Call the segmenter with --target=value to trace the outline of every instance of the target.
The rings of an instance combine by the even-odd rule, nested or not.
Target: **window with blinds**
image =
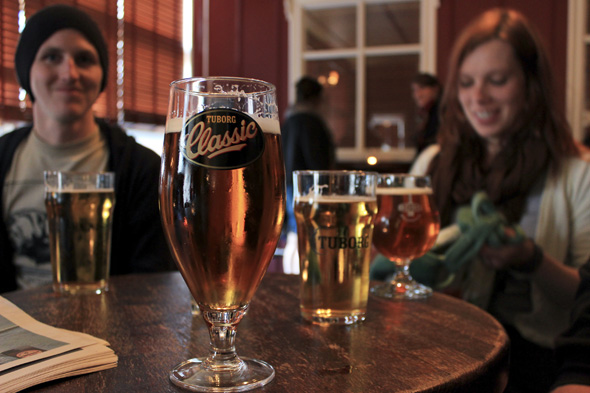
[[[0,0],[0,49],[2,69],[0,75],[0,121],[30,120],[30,100],[19,100],[19,88],[14,68],[14,55],[19,36],[19,10],[24,10],[24,17],[29,17],[41,8],[54,3],[70,4],[78,7],[88,13],[101,28],[109,49],[109,68],[107,85],[105,91],[96,102],[94,109],[97,116],[106,118],[110,121],[164,124],[166,114],[170,82],[182,77],[183,50],[182,45],[182,0],[76,0],[72,1],[22,0]]]
[[[19,96],[19,86],[16,77],[14,66],[14,55],[19,36],[18,24],[19,4],[17,0],[0,0],[0,50],[1,60],[0,85],[0,116],[2,120],[10,119],[13,120],[25,120],[26,116],[30,117],[30,113],[27,114],[20,109]]]

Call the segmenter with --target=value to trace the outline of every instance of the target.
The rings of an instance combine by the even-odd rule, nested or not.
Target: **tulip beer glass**
[[[237,325],[244,316],[274,254],[284,220],[285,204],[285,177],[274,85],[261,81],[242,78],[219,77],[215,78],[191,78],[172,82],[160,177],[160,208],[165,233],[177,265],[209,328],[211,354],[205,358],[187,360],[171,371],[170,378],[174,384],[195,391],[243,391],[266,385],[274,376],[274,369],[264,361],[237,357],[234,344]]]
[[[429,297],[432,293],[432,289],[415,281],[410,275],[409,270],[410,261],[425,254],[435,243],[439,230],[439,214],[432,202],[432,191],[429,176],[415,176],[403,174],[383,174],[378,177],[377,188],[378,212],[374,229],[373,243],[377,250],[396,264],[397,270],[392,282],[372,288],[372,293],[378,296],[395,299],[420,299]]]
[[[364,320],[369,292],[369,273],[372,231],[377,208],[375,193],[375,173],[351,171],[295,171],[294,176],[294,211],[297,223],[298,247],[300,262],[300,308],[303,319],[318,324],[350,324]]]

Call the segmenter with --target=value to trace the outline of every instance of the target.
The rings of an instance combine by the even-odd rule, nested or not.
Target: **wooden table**
[[[438,293],[428,300],[402,302],[385,300],[370,296],[366,322],[357,325],[320,327],[303,322],[299,314],[298,277],[280,274],[267,274],[252,302],[250,310],[239,326],[236,344],[238,354],[267,361],[275,367],[276,378],[258,392],[502,392],[507,382],[509,344],[507,336],[498,322],[485,312],[460,300]],[[3,295],[39,321],[62,328],[84,332],[108,340],[119,357],[118,367],[100,372],[52,382],[32,389],[41,392],[181,392],[167,380],[170,369],[187,358],[208,354],[208,331],[201,317],[191,317],[189,293],[179,273],[113,276],[108,294],[70,297],[56,295],[47,287]]]

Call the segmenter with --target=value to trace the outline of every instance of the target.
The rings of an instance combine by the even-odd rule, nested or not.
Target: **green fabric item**
[[[369,274],[370,280],[384,281],[388,281],[391,275],[395,273],[396,269],[395,264],[383,255],[379,254],[372,260]]]
[[[505,217],[497,211],[485,192],[478,192],[472,198],[471,205],[459,208],[456,218],[456,225],[444,229],[437,239],[437,244],[425,255],[412,261],[410,267],[410,274],[420,283],[439,289],[448,286],[452,281],[455,273],[464,265],[473,259],[485,243],[493,247],[499,247],[506,244],[517,244],[525,240],[525,235],[519,225],[508,223]],[[395,272],[395,265],[382,255],[378,255],[373,261],[370,272],[371,279],[378,280],[385,280]],[[445,236],[441,236],[446,231]]]

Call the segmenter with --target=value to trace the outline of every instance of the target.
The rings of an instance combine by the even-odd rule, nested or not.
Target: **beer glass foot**
[[[371,288],[371,293],[376,296],[396,300],[414,300],[425,299],[431,296],[433,292],[431,288],[420,283],[414,280],[409,271],[410,260],[406,259],[396,263],[397,269],[398,269],[392,281],[375,287]]]
[[[201,392],[241,392],[261,387],[269,383],[275,377],[275,371],[273,367],[264,361],[246,358],[240,358],[240,365],[237,370],[216,370],[215,368],[208,366],[207,359],[200,359],[194,358],[179,364],[170,372],[170,379],[173,384],[190,391]]]
[[[416,282],[399,283],[393,282],[371,288],[371,293],[376,296],[396,300],[411,300],[426,299],[432,295],[432,289],[426,286]]]

